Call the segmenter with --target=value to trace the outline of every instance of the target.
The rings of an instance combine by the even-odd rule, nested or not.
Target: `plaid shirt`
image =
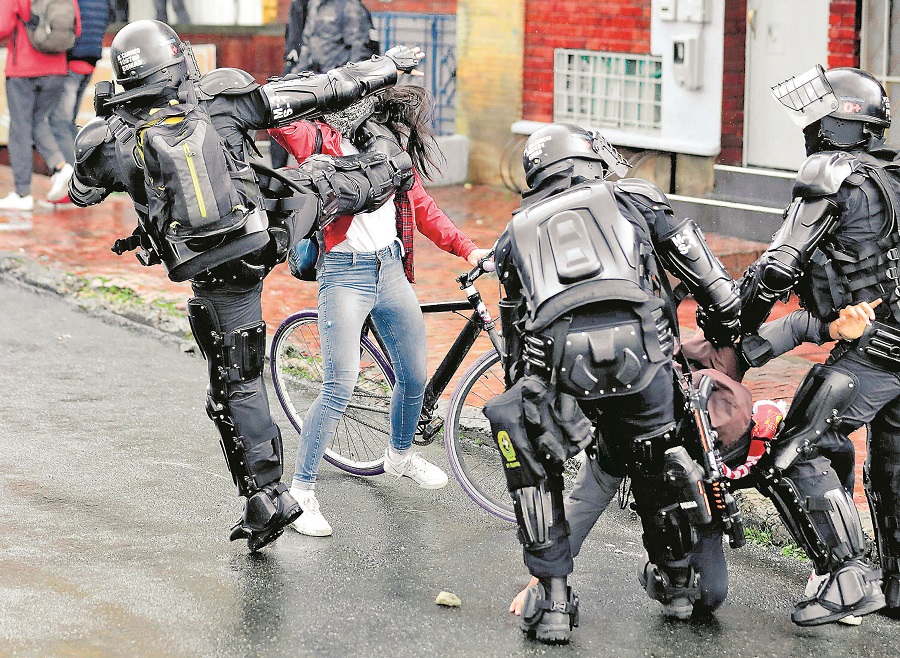
[[[404,271],[409,281],[414,282],[413,252],[415,230],[419,231],[443,250],[465,259],[477,246],[439,209],[433,199],[426,191],[417,173],[414,184],[409,191],[395,193],[394,198],[396,213],[396,231],[404,250],[403,261]],[[269,131],[286,150],[300,162],[315,152],[316,125],[322,134],[321,154],[342,156],[340,133],[323,123],[314,124],[306,121],[298,121],[286,127]],[[325,252],[344,241],[353,217],[343,215],[324,228]]]

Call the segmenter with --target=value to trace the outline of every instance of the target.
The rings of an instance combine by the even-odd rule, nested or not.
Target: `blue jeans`
[[[306,415],[300,439],[294,481],[302,488],[313,488],[320,463],[348,404],[359,373],[359,340],[364,321],[369,314],[386,344],[396,377],[390,408],[391,445],[400,452],[411,446],[422,406],[426,381],[426,335],[424,321],[417,298],[403,271],[399,244],[395,243],[377,252],[360,254],[332,252],[326,254],[318,275],[319,328],[324,372],[324,385]]]
[[[63,86],[62,94],[57,105],[51,112],[49,116],[50,127],[64,157],[67,162],[74,166],[74,141],[79,129],[76,123],[76,119],[83,95],[92,77],[92,74],[80,74],[69,71]]]

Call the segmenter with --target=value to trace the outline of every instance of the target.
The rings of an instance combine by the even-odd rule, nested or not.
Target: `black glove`
[[[733,345],[741,335],[740,317],[732,313],[722,314],[711,310],[707,311],[698,306],[696,316],[698,325],[703,331],[705,338],[717,348]]]

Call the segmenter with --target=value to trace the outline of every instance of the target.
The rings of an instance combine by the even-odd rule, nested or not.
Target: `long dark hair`
[[[431,117],[433,104],[431,95],[424,88],[414,85],[402,85],[389,88],[378,93],[374,118],[391,129],[411,158],[416,171],[431,181],[440,171],[441,165],[445,163],[445,158],[436,141],[431,122]]]

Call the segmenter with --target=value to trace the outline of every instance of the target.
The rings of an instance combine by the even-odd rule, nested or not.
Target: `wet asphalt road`
[[[858,629],[834,625],[804,630],[789,623],[790,605],[803,586],[808,566],[754,546],[730,553],[732,593],[712,623],[668,623],[635,583],[641,553],[637,525],[626,511],[608,514],[585,544],[573,582],[582,599],[581,625],[569,647],[547,647],[526,641],[506,612],[507,603],[526,579],[511,526],[486,516],[453,483],[443,491],[429,492],[381,477],[360,480],[324,466],[318,494],[336,534],[328,539],[306,538],[290,532],[257,556],[249,555],[243,542],[228,543],[225,533],[240,511],[218,447],[215,429],[204,414],[205,363],[180,351],[178,344],[110,320],[87,315],[63,299],[0,281],[0,528],[0,656],[467,656],[570,655],[637,656],[896,656],[900,623],[870,615]],[[440,608],[432,602],[440,590],[454,591],[464,602],[459,609]],[[289,472],[297,439],[286,431]],[[438,445],[424,451],[446,467]],[[289,427],[277,409],[282,428]]]

